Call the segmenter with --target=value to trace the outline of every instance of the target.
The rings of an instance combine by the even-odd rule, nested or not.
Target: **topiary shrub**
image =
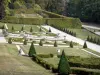
[[[70,68],[67,58],[66,58],[64,50],[62,51],[62,55],[61,55],[58,67],[58,71],[59,75],[69,75],[71,71]]]
[[[25,39],[23,43],[23,45],[27,45],[27,40]]]
[[[13,26],[12,27],[12,32],[15,30]]]
[[[85,42],[83,46],[83,48],[87,48],[87,43]]]
[[[51,32],[51,28],[49,28],[49,32]]]
[[[70,44],[70,47],[73,48],[73,42],[71,40]]]
[[[36,55],[35,47],[34,46],[33,42],[32,42],[30,47],[28,55],[31,57],[34,55]]]
[[[52,67],[52,72],[54,73],[58,73],[58,69],[56,67]]]
[[[33,32],[33,28],[31,26],[30,31],[31,32]]]
[[[58,46],[56,40],[54,43],[54,47],[57,47]]]
[[[12,38],[9,38],[8,41],[9,44],[12,44]]]
[[[42,46],[43,46],[42,40],[40,40],[39,45]]]

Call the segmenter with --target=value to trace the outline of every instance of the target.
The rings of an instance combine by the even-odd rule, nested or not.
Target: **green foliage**
[[[99,18],[100,19],[99,15],[100,17],[100,9],[99,11],[100,4],[100,0],[70,0],[68,4],[69,5],[65,7],[67,7],[67,15],[70,16],[74,17],[78,17],[83,21],[85,21],[90,22],[88,21],[93,22],[100,22]],[[91,13],[90,14],[90,12],[91,12]]]
[[[13,26],[12,27],[12,32],[15,30]]]
[[[83,48],[87,48],[87,43],[85,42],[83,46]]]
[[[12,44],[12,38],[9,38],[8,41],[9,44]]]
[[[39,31],[42,32],[42,29],[41,26]]]
[[[70,44],[70,47],[73,48],[73,42],[71,40]]]
[[[25,30],[24,29],[24,27],[22,25],[21,31]]]
[[[28,55],[31,57],[36,54],[35,48],[33,42],[32,42],[30,47]]]
[[[31,32],[33,32],[33,28],[31,26],[30,31]]]
[[[27,40],[25,39],[23,43],[25,45],[27,45]]]
[[[56,40],[54,43],[54,47],[57,47],[58,45]]]
[[[44,58],[51,58],[55,55],[51,54],[38,54],[39,57]]]
[[[51,32],[51,29],[49,27],[49,32]]]
[[[39,45],[42,46],[43,46],[43,44],[42,40],[40,40]]]
[[[66,58],[64,50],[63,49],[62,55],[61,55],[58,67],[58,71],[60,75],[69,75],[70,71],[71,72],[69,64],[67,58]]]

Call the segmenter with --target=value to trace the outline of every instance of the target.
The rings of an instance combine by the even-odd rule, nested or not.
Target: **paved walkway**
[[[80,44],[80,45],[84,45],[85,40],[83,40],[79,38],[75,37],[63,32],[50,26],[42,26],[48,30],[49,30],[50,27],[52,31],[52,33],[57,34],[59,34],[59,38],[64,38],[64,36],[66,36],[66,40],[76,42]],[[87,44],[88,48],[89,48],[100,53],[100,45],[95,44],[90,42],[87,42]]]
[[[0,43],[6,43],[6,40],[2,32],[2,29],[0,29]]]

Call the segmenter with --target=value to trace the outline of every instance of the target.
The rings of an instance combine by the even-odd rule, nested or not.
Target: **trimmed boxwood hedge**
[[[47,24],[52,25],[52,24],[59,27],[64,28],[81,28],[81,21],[77,18],[66,18],[68,17],[64,18],[19,18],[9,16],[5,17],[5,18],[1,20],[1,22],[10,23],[22,24],[26,24],[39,25]]]

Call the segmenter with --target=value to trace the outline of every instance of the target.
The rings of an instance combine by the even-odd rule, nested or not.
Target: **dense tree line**
[[[61,14],[72,17],[79,17],[82,21],[91,22],[96,22],[100,23],[100,0],[0,0],[0,18],[4,17],[5,13],[9,14],[11,11],[8,10],[10,9],[23,8],[25,7],[30,8],[34,7],[34,4],[39,4],[37,5],[41,6],[41,8],[46,10],[49,11],[56,13]]]
[[[100,0],[70,0],[68,4],[66,5],[68,5],[67,8],[67,16],[75,17],[79,17],[82,21],[93,22],[99,22],[100,24]]]

